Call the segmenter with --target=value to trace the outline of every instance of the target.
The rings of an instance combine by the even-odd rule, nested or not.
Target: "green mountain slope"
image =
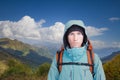
[[[17,60],[17,59],[8,53],[4,51],[3,52],[0,48],[0,78],[1,76],[5,71],[9,69],[9,65],[7,64],[11,64],[10,60],[15,60],[13,61]],[[18,59],[18,61],[19,61],[19,60]],[[21,64],[22,64],[22,63],[21,62]]]
[[[113,53],[109,55],[102,58],[101,59],[103,63],[104,63],[110,60],[117,55],[120,54],[120,51],[116,51],[118,52],[111,52]]]
[[[14,50],[18,50],[23,52],[23,55],[27,55],[29,53],[29,49],[35,49],[33,48],[29,45],[28,44],[24,44],[21,42],[17,40],[12,40],[8,38],[3,38],[1,39],[0,40],[0,46],[3,48],[9,48]]]
[[[26,44],[22,42],[15,39],[16,40],[12,40],[8,38],[1,38],[0,41],[0,47],[5,48],[9,49],[8,48],[15,50],[17,50],[23,52],[23,54],[21,55],[25,56],[31,51],[29,50],[33,50],[37,52],[38,52],[38,54],[42,55],[40,56],[45,56],[50,57],[50,53],[49,52],[46,48],[42,49],[44,48],[33,47],[32,45]]]
[[[1,50],[0,55],[1,53],[1,52],[5,54],[3,55],[7,55],[8,54],[13,57],[20,60],[21,61],[31,65],[39,65],[45,62],[51,62],[51,59],[52,57],[49,52],[46,48],[41,48],[43,47],[40,48],[32,46],[33,45],[26,44],[20,41],[16,40],[12,40],[8,38],[1,38],[0,41],[0,52]]]
[[[103,64],[105,65],[103,65],[106,76],[106,79],[109,80],[120,80],[120,54],[118,54],[113,58],[111,59],[113,60],[110,60],[105,63]]]

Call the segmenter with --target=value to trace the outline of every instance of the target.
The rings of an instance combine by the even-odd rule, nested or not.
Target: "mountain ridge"
[[[1,50],[0,54],[2,51],[2,54],[8,54],[13,57],[20,60],[21,61],[27,63],[27,64],[37,66],[45,62],[49,62],[49,64],[52,60],[51,61],[52,57],[52,56],[47,49],[35,47],[31,45],[24,43],[15,39],[16,40],[12,40],[8,38],[1,38],[0,41],[0,52]]]
[[[120,54],[120,51],[115,51],[117,52],[111,52],[113,53],[109,55],[102,58],[101,59],[104,64],[106,62],[112,60],[112,57],[113,59],[116,55]]]

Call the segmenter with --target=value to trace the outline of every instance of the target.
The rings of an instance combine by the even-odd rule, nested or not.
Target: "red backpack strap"
[[[56,56],[57,66],[59,73],[60,73],[62,69],[62,65],[59,64],[62,64],[62,60],[63,54],[64,49],[61,49],[61,51],[57,51]]]
[[[93,66],[90,66],[90,70],[94,77],[94,54],[92,48],[92,46],[89,40],[88,39],[88,44],[87,53],[88,63]]]
[[[87,55],[88,61],[89,64],[93,66],[90,66],[90,70],[92,74],[93,73],[93,69],[94,65],[93,61],[94,57],[94,53],[93,53],[89,51],[87,51]]]

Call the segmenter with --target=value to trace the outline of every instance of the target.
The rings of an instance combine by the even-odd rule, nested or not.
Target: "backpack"
[[[57,68],[59,72],[60,73],[62,69],[62,65],[76,65],[89,66],[90,71],[92,74],[94,78],[94,54],[92,50],[92,46],[89,40],[88,41],[87,53],[88,63],[72,62],[62,62],[62,55],[63,57],[64,48],[60,48],[62,49],[59,51],[58,50],[56,54]]]

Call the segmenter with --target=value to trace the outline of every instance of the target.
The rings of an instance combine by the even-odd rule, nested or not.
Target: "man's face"
[[[79,48],[77,47],[81,47],[83,40],[83,36],[81,32],[79,31],[71,31],[73,32],[69,33],[68,37],[68,41],[70,45],[71,48],[75,47]]]

